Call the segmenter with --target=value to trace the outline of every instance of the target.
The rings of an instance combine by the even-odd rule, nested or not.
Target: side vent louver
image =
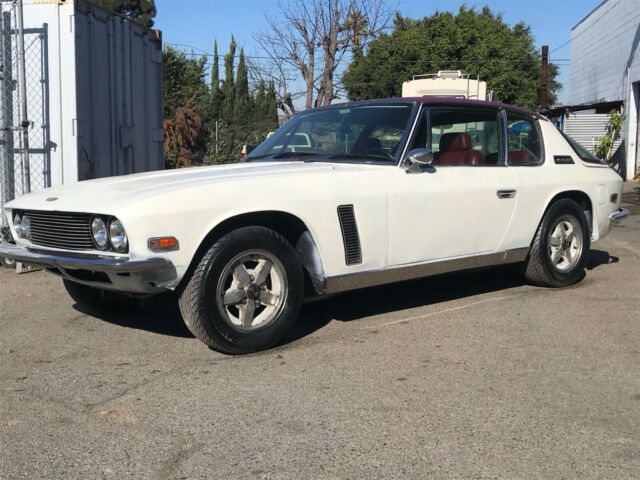
[[[353,205],[340,205],[337,210],[344,243],[345,253],[345,260],[347,265],[353,265],[362,263],[362,257],[359,236],[354,211]]]

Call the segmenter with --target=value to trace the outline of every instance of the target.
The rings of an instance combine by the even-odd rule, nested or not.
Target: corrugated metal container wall
[[[577,141],[581,145],[592,153],[595,153],[595,147],[599,144],[600,138],[604,136],[607,132],[607,127],[609,120],[608,114],[570,114],[565,117],[563,131]],[[619,146],[621,141],[615,140],[612,152],[615,152]]]
[[[46,177],[41,182],[32,177],[31,190],[88,179],[162,169],[164,165],[162,146],[162,49],[160,32],[139,25],[94,6],[84,0],[25,0],[24,13],[25,31],[40,35],[42,48],[27,50],[27,80],[34,80],[27,85],[29,113],[34,129],[44,132],[48,168],[40,170],[33,157],[32,164]]]
[[[162,131],[162,51],[160,33],[101,10],[81,1],[76,1],[75,17],[77,98],[77,125],[79,164],[78,171],[79,180],[157,170],[163,168]]]

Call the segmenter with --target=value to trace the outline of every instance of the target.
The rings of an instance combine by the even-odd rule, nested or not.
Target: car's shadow
[[[180,312],[177,306],[177,300],[172,296],[167,296],[163,298],[145,303],[145,308],[133,308],[126,312],[117,311],[111,312],[97,312],[90,310],[83,306],[78,304],[74,304],[74,309],[80,312],[91,316],[112,324],[124,327],[143,330],[162,335],[186,338],[193,338],[193,336],[187,328],[182,320]]]
[[[382,315],[392,312],[431,305],[467,297],[515,288],[525,285],[524,278],[518,268],[513,266],[504,266],[472,271],[454,273],[405,282],[363,289],[308,302],[303,305],[297,323],[284,340],[280,342],[280,346],[296,341],[309,335],[322,328],[332,321],[351,321],[371,316]],[[74,309],[113,324],[128,328],[140,329],[163,335],[188,338],[192,336],[184,324],[174,298],[166,297],[157,301],[149,302],[144,310],[128,313],[101,313],[89,312],[77,304]],[[618,258],[600,250],[591,250],[587,266],[588,271],[601,266],[619,262]]]

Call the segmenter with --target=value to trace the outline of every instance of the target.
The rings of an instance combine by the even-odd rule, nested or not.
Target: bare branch
[[[288,100],[296,98],[302,94],[305,98],[305,108],[329,104],[339,96],[339,88],[336,84],[336,71],[354,55],[361,53],[369,42],[387,28],[391,22],[393,11],[386,6],[385,0],[308,0],[301,2],[293,0],[283,0],[278,3],[280,12],[278,16],[279,21],[267,16],[268,29],[255,35],[256,39],[268,58],[269,69],[273,72],[278,72],[281,79],[287,77],[282,70],[285,65],[297,72],[297,79],[288,79],[288,84],[304,84],[304,91],[284,97]]]

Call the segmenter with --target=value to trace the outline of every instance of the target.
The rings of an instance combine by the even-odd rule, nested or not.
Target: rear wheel
[[[137,299],[131,298],[121,294],[105,291],[74,282],[63,278],[64,286],[71,298],[79,305],[83,307],[92,313],[103,314],[112,314],[138,311],[140,303]]]
[[[527,280],[534,284],[549,287],[561,287],[574,284],[582,280],[585,274],[585,268],[590,247],[590,232],[588,222],[583,210],[578,204],[569,199],[561,199],[551,205],[545,214],[534,239],[525,267],[525,273]]]
[[[262,227],[244,227],[225,235],[213,245],[203,257],[180,295],[179,304],[184,321],[191,332],[199,339],[214,349],[227,354],[246,354],[269,348],[281,339],[295,322],[303,297],[303,278],[302,269],[290,244],[275,231]]]

